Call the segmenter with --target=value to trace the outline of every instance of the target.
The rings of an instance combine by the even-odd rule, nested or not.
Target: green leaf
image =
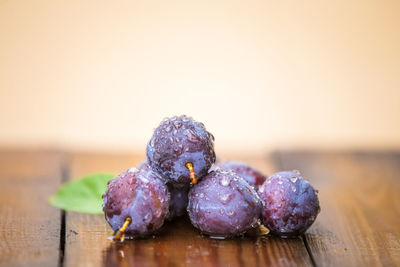
[[[102,214],[102,202],[103,204],[102,195],[107,190],[107,182],[117,175],[106,173],[94,173],[73,181],[63,184],[54,195],[50,197],[49,202],[52,206],[65,210],[84,213],[97,214]]]

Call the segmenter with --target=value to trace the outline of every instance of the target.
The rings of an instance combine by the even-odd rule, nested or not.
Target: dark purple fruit
[[[188,168],[188,163],[192,163],[194,171],[199,179],[206,175],[209,169],[215,161],[214,143],[213,145],[214,137],[205,128],[203,124],[195,121],[191,118],[183,115],[178,117],[167,118],[156,128],[152,137],[147,146],[147,160],[152,169],[161,175],[165,179],[174,183],[189,184],[193,179]]]
[[[126,236],[142,236],[150,234],[161,228],[169,213],[169,195],[167,187],[159,178],[157,174],[146,168],[139,169],[131,168],[113,179],[109,181],[107,190],[103,196],[103,210],[107,221],[115,232],[121,228],[129,216],[132,220],[125,231]]]
[[[170,196],[169,214],[168,219],[171,220],[177,217],[184,215],[186,212],[188,201],[188,194],[190,187],[189,185],[183,184],[175,184],[168,182],[167,185]],[[151,171],[151,168],[148,164],[146,160],[144,160],[138,167],[138,169],[144,170]]]
[[[298,171],[287,171],[276,173],[269,177],[259,189],[258,192],[265,205],[262,212],[262,222],[272,233],[284,237],[295,236],[303,234],[314,222],[320,210],[318,197],[315,190],[308,182],[303,179]]]
[[[234,236],[245,232],[249,229],[258,225],[258,221],[262,207],[262,202],[253,188],[242,178],[231,171],[227,172],[220,169],[211,172],[189,191],[189,198],[188,211],[190,219],[193,225],[204,233],[213,236]]]
[[[182,186],[171,184],[173,183],[167,183],[168,189],[170,193],[169,219],[170,220],[183,215],[186,213],[188,202],[188,194],[190,187],[189,185],[182,185]]]
[[[227,171],[231,170],[238,174],[239,176],[243,178],[252,186],[257,190],[259,186],[260,186],[265,182],[266,178],[260,171],[253,167],[245,163],[241,162],[229,161],[228,161],[221,163],[215,165],[220,168]]]

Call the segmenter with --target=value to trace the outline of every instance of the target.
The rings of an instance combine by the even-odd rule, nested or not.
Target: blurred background
[[[187,114],[204,123],[215,136],[217,150],[257,154],[276,149],[400,149],[400,1],[273,1],[14,1],[0,0],[0,147],[37,147],[86,150],[133,151],[142,152],[154,129],[163,118],[177,114]]]

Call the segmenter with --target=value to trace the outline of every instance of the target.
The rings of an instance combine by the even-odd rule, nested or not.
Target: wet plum
[[[177,117],[167,118],[155,129],[154,133],[147,146],[146,154],[148,162],[152,169],[161,175],[165,179],[173,183],[188,184],[191,182],[195,183],[196,181],[191,174],[190,168],[192,168],[198,179],[206,175],[209,169],[215,161],[214,142],[214,137],[205,128],[203,124],[195,121],[191,118],[184,115]]]
[[[258,191],[260,197],[264,202],[264,207],[262,213],[262,222],[272,233],[284,237],[295,236],[300,235],[306,231],[314,222],[320,210],[319,201],[315,190],[307,181],[303,179],[298,171],[277,172],[267,179]]]
[[[241,234],[249,229],[258,225],[258,221],[262,207],[262,202],[254,189],[247,182],[232,171],[224,171],[220,169],[213,170],[197,185],[193,186],[189,192],[189,198],[188,211],[190,219],[193,225],[204,233],[213,236],[222,236],[226,237]]]
[[[107,221],[115,232],[122,227],[129,217],[132,222],[126,227],[125,234],[128,236],[144,236],[153,233],[161,227],[169,214],[169,205],[170,199],[167,187],[162,180],[160,180],[157,174],[146,168],[142,169],[131,168],[109,181],[107,190],[103,196],[103,210]]]

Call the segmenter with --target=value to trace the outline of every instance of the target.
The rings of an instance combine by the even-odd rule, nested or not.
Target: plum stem
[[[197,176],[195,172],[193,167],[193,163],[191,162],[187,162],[185,165],[185,166],[190,172],[190,178],[192,183],[195,184],[196,184],[198,180],[197,181]]]
[[[116,233],[113,239],[116,240],[121,240],[119,241],[123,242],[125,238],[125,234],[124,233],[127,227],[131,224],[132,220],[132,219],[129,215],[125,220],[124,224],[123,225]]]

